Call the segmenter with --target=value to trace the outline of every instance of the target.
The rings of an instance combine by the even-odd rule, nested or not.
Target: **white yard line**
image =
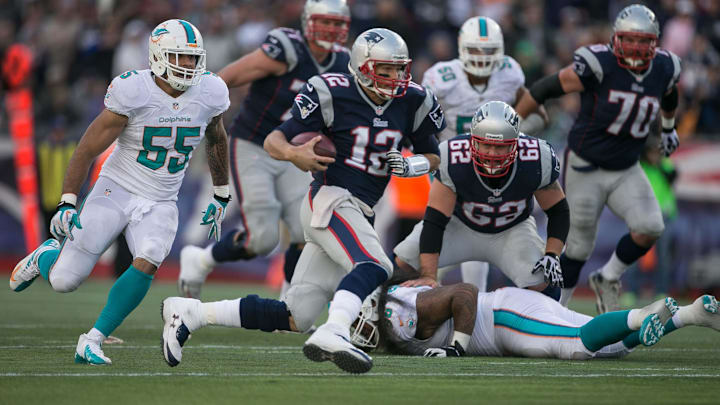
[[[0,377],[329,377],[352,377],[353,375],[346,373],[268,373],[264,372],[254,373],[205,373],[189,372],[185,373],[179,372],[146,372],[142,373],[0,373]],[[638,378],[656,378],[660,377],[677,378],[718,378],[720,374],[617,374],[607,373],[542,375],[526,373],[412,373],[404,372],[400,373],[381,372],[363,374],[370,377],[512,377],[557,378],[605,378],[609,377]]]

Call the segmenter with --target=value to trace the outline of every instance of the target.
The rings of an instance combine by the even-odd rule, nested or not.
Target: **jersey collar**
[[[492,188],[487,185],[483,179],[477,172],[473,167],[473,172],[480,182],[483,187],[488,191],[492,193],[493,197],[499,197],[510,185],[513,181],[517,171],[518,159],[515,159],[514,163],[513,161],[512,171],[504,185],[498,189]]]
[[[381,116],[389,107],[395,98],[391,98],[382,105],[378,105],[373,102],[365,93],[362,89],[361,86],[355,77],[354,81],[357,91],[365,102],[375,111],[376,115]]]

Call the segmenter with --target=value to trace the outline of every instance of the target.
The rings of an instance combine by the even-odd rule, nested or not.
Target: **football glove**
[[[663,128],[661,134],[661,138],[660,149],[664,156],[668,157],[678,148],[679,144],[679,138],[677,133],[675,129],[667,129]]]
[[[61,202],[58,206],[57,211],[51,219],[50,228],[50,232],[56,240],[61,241],[67,236],[71,241],[74,240],[71,231],[73,226],[82,229],[78,214],[73,204],[66,202]]]
[[[550,253],[546,253],[543,257],[538,260],[533,269],[532,274],[539,272],[542,272],[544,277],[544,281],[551,286],[564,288],[564,281],[559,260],[557,255]]]
[[[215,195],[213,199],[209,204],[207,208],[203,213],[204,215],[202,219],[201,225],[210,225],[210,229],[207,237],[210,239],[214,238],[216,241],[220,241],[221,229],[221,223],[224,218],[227,205],[231,197],[225,198]]]
[[[392,149],[386,153],[387,164],[392,175],[399,177],[415,177],[428,173],[430,168],[430,162],[424,155],[414,155],[407,157],[403,157],[401,152],[395,149]]]
[[[437,357],[441,358],[450,357],[462,357],[465,355],[465,351],[460,344],[454,345],[445,346],[438,348],[429,348],[424,352],[423,357]]]

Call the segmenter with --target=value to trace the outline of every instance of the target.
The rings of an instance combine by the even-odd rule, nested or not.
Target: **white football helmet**
[[[361,85],[375,92],[380,98],[385,99],[401,97],[405,94],[412,78],[410,71],[411,61],[407,46],[402,37],[394,32],[384,28],[374,28],[359,34],[352,47],[350,56],[349,69]],[[386,77],[378,75],[375,70],[378,64],[385,64],[398,65],[402,70],[396,79]]]
[[[334,43],[343,44],[347,41],[350,21],[350,11],[345,0],[307,0],[303,9],[301,20],[302,30],[307,40],[315,43],[324,49],[331,50]],[[339,27],[333,27],[321,26],[315,21],[320,18],[329,20],[340,21],[344,23]]]
[[[611,42],[613,52],[617,58],[618,62],[621,67],[633,70],[644,70],[655,55],[657,41],[660,35],[659,25],[654,14],[650,9],[643,5],[637,4],[633,4],[621,10],[616,18],[613,29],[614,33]],[[647,39],[646,43],[629,43],[624,40],[629,38],[639,39]]]
[[[377,326],[379,319],[379,301],[381,293],[381,287],[377,287],[371,294],[367,296],[363,302],[358,319],[353,324],[350,329],[350,337],[351,341],[355,346],[366,349],[373,349],[377,347],[379,343],[379,331]]]
[[[502,64],[504,56],[504,43],[502,31],[499,25],[492,19],[488,17],[479,16],[468,19],[460,28],[458,39],[459,58],[463,63],[464,70],[470,74],[481,77],[486,77],[491,75],[495,71],[499,69]]]
[[[519,116],[511,106],[501,101],[491,101],[482,105],[473,117],[471,124],[471,156],[477,173],[482,176],[495,178],[504,176],[515,161],[517,154],[517,142],[519,134]],[[491,153],[482,146],[508,146],[506,153]]]
[[[149,58],[151,70],[156,76],[169,83],[171,87],[179,91],[186,91],[190,86],[198,84],[206,69],[206,52],[204,48],[202,36],[196,27],[186,21],[178,19],[171,19],[160,24],[153,30],[149,39]],[[196,56],[196,63],[194,68],[185,68],[179,65],[178,61],[179,55],[191,55]]]

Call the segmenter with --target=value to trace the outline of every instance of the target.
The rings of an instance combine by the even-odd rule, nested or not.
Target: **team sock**
[[[630,310],[624,311],[615,311],[602,314],[594,318],[580,328],[580,337],[582,342],[587,349],[593,352],[600,350],[603,347],[619,341],[623,339],[634,331],[628,327],[628,317]]]
[[[59,254],[60,250],[58,249],[53,249],[44,252],[39,256],[38,260],[38,264],[39,270],[43,278],[49,281],[49,273]]]
[[[240,312],[240,305],[241,299],[236,299],[234,300],[224,300],[215,302],[203,303],[201,305],[201,315],[198,320],[199,325],[187,325],[191,331],[207,325],[214,325],[230,327],[242,327]]]
[[[341,326],[344,330],[348,330],[353,321],[356,319],[360,311],[362,304],[362,300],[355,294],[346,290],[337,290],[329,307],[329,314],[327,323]]]
[[[131,265],[116,281],[109,292],[107,302],[94,326],[98,330],[105,336],[109,336],[123,321],[142,301],[150,287],[153,276],[144,273]]]
[[[632,238],[630,232],[622,237],[618,243],[615,251],[609,261],[605,264],[601,270],[601,273],[604,279],[613,281],[618,280],[629,266],[649,251],[651,247],[644,247],[637,244]]]
[[[641,344],[639,331],[635,331],[623,339],[623,343],[629,350]],[[664,327],[664,336],[676,330],[681,327],[676,324],[677,318],[676,320],[677,314],[667,321]]]

